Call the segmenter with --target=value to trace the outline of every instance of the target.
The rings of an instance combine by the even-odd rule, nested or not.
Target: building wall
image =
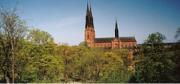
[[[95,47],[99,47],[106,48],[111,48],[112,43],[110,42],[106,42],[108,43],[95,43]]]
[[[90,45],[89,47],[93,47],[106,48],[114,48],[112,49],[117,48],[126,48],[133,47],[137,45],[136,42],[122,42],[116,39],[115,39],[110,42],[104,42],[98,43],[94,43],[94,45]]]
[[[88,45],[88,46],[93,47],[94,47],[94,45],[95,33],[94,28],[90,27],[87,27],[85,30],[85,40]]]
[[[121,42],[121,47],[124,48],[133,47],[137,45],[137,43],[135,42]]]
[[[119,40],[115,38],[115,39],[112,40],[112,48],[120,48],[120,44]]]

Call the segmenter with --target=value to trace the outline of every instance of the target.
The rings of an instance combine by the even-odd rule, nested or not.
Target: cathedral
[[[119,37],[119,33],[117,20],[115,23],[115,35],[114,37],[100,38],[96,38],[95,34],[95,30],[93,22],[93,17],[92,13],[91,6],[89,7],[88,3],[87,5],[86,17],[85,28],[85,42],[86,42],[88,47],[93,48],[99,47],[102,48],[113,48],[111,49],[118,48],[131,48],[136,46],[137,44],[135,37]]]

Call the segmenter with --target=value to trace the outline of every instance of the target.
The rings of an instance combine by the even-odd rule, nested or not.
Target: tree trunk
[[[14,70],[15,62],[14,49],[14,42],[13,44],[14,40],[14,37],[12,37],[11,42],[11,47],[12,51],[11,49],[12,53],[12,83],[14,83],[15,76],[14,75]]]
[[[14,77],[15,79],[14,74],[14,54],[12,57],[12,83],[14,83]]]
[[[10,78],[6,76],[5,77],[6,83],[10,83]]]
[[[6,70],[4,73],[4,78],[6,82],[6,83],[10,83],[10,77],[8,76],[8,72]]]

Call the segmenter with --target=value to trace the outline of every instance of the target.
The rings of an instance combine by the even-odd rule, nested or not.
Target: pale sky
[[[180,25],[180,0],[91,0],[92,9],[94,20],[94,25],[96,33],[96,37],[114,37],[115,20],[117,17],[119,32],[119,36],[135,36],[138,43],[143,43],[149,34],[155,32],[159,32],[165,35],[167,38],[166,42],[175,42],[174,36],[177,29]],[[45,31],[50,33],[53,37],[56,43],[66,43],[72,45],[77,45],[84,40],[85,19],[87,3],[88,0],[0,0],[0,6],[4,8],[10,8],[17,7],[20,17],[27,22],[28,26],[32,28],[33,27],[38,28]]]

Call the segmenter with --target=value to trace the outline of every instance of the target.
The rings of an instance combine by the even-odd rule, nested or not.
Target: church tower
[[[112,42],[112,48],[120,48],[121,47],[120,44],[119,34],[117,21],[116,19],[115,26],[115,37],[113,41]]]
[[[87,6],[86,16],[85,29],[85,41],[89,47],[94,47],[95,33],[93,21],[92,10],[91,11],[91,6],[89,7],[88,3]]]

